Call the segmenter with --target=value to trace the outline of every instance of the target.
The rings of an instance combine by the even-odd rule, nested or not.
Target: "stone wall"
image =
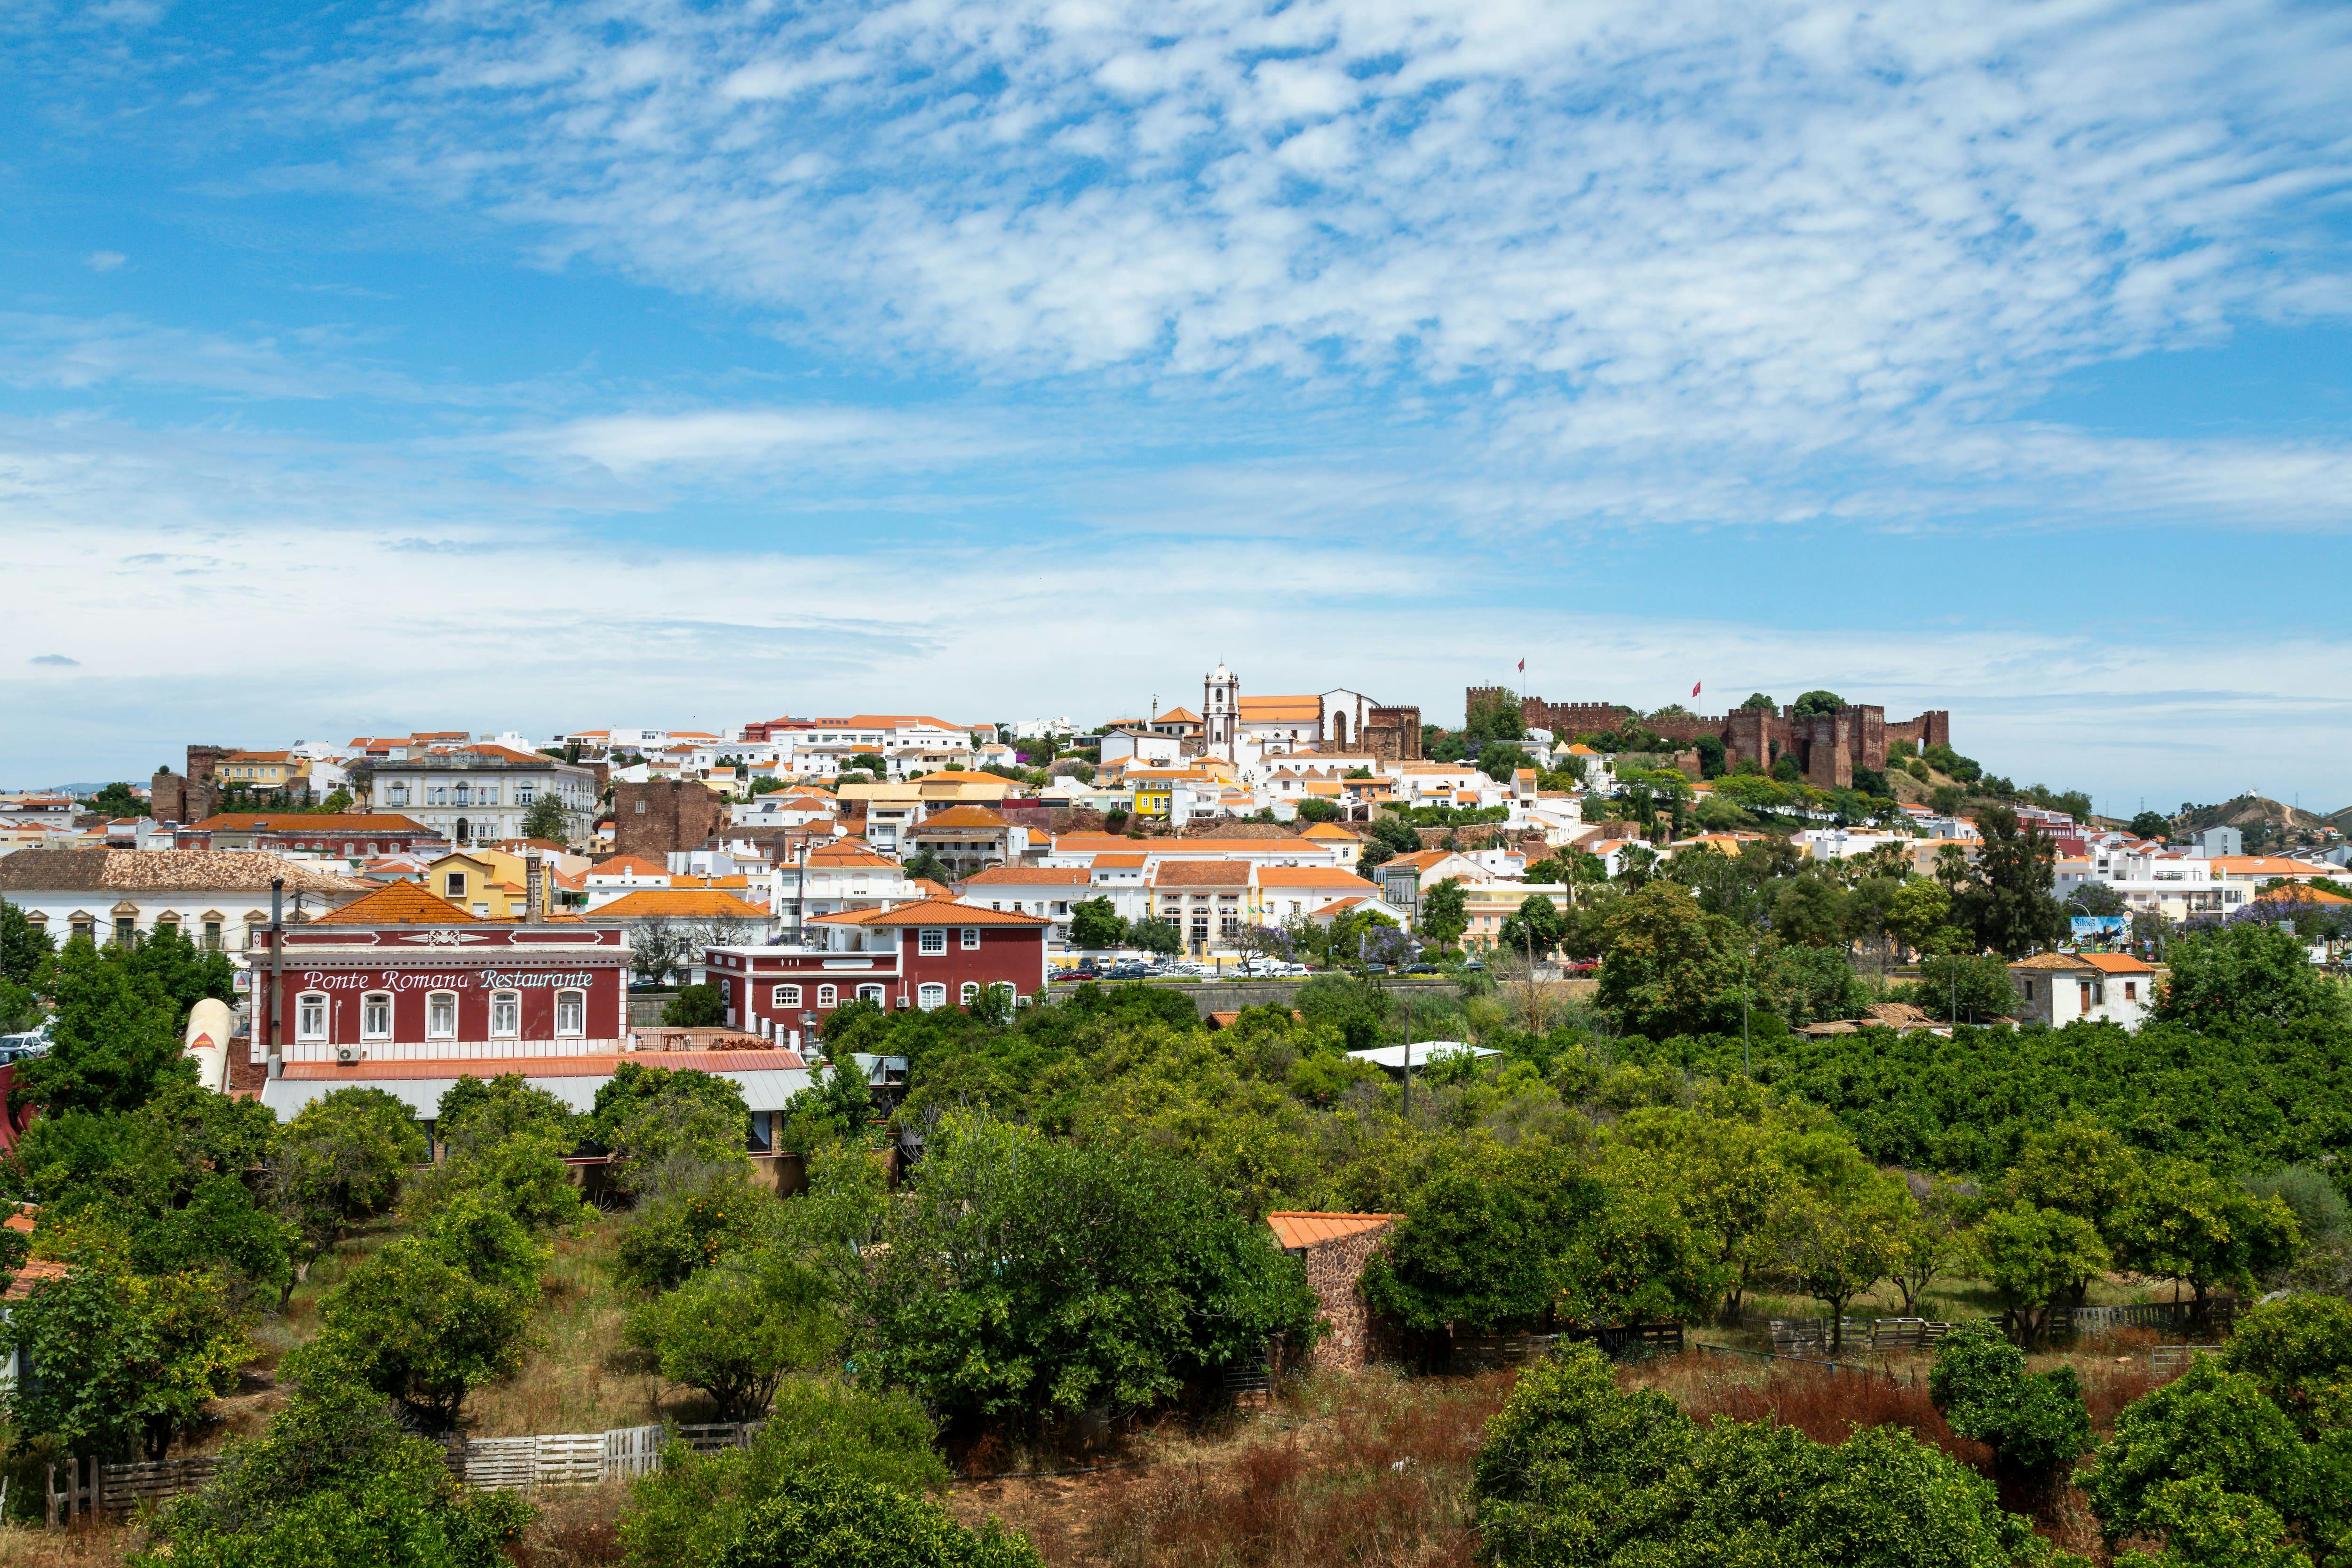
[[[1889,722],[1881,705],[1849,704],[1830,714],[1797,716],[1792,704],[1775,712],[1744,708],[1725,715],[1641,720],[1643,727],[1683,746],[1705,735],[1718,738],[1731,759],[1746,757],[1768,772],[1781,755],[1793,756],[1806,783],[1823,788],[1851,787],[1856,769],[1885,771],[1890,740],[1910,740],[1917,748],[1951,743],[1948,710],[1930,710],[1908,721]],[[1552,703],[1532,695],[1521,700],[1522,718],[1528,727],[1547,729],[1561,739],[1613,729],[1640,716],[1634,710],[1610,703]],[[1503,688],[1467,688],[1465,704],[1500,695]]]
[[[723,816],[719,796],[698,780],[656,780],[639,784],[624,782],[614,784],[614,849],[617,855],[635,855],[661,862],[670,852],[699,848],[718,831]]]
[[[1393,1220],[1381,1226],[1305,1247],[1305,1275],[1319,1303],[1319,1315],[1329,1328],[1310,1353],[1307,1363],[1318,1370],[1353,1371],[1363,1367],[1382,1349],[1381,1331],[1360,1290],[1360,1277],[1370,1258],[1393,1234]]]
[[[1372,707],[1360,734],[1352,739],[1351,750],[1368,754],[1388,763],[1422,761],[1422,717],[1418,706]]]

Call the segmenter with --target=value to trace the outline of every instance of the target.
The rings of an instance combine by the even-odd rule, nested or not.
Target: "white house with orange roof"
[[[818,916],[862,910],[879,910],[919,900],[926,894],[896,860],[881,854],[861,839],[843,838],[827,843],[807,844],[769,871],[771,906],[782,925],[784,941],[799,940],[808,921]]]
[[[959,901],[978,907],[1028,914],[1051,921],[1047,942],[1055,946],[1068,945],[1073,906],[1095,897],[1090,868],[1002,865],[990,867],[963,879],[956,887]]]
[[[2059,1027],[2075,1021],[2112,1022],[2135,1030],[2146,1020],[2155,1002],[2154,992],[2162,972],[2144,961],[2127,954],[2044,952],[2007,966],[2017,995],[2015,1016],[2021,1021]]]
[[[1321,915],[1335,902],[1379,897],[1380,886],[1348,868],[1337,867],[1258,867],[1255,871],[1260,910],[1266,924],[1280,924],[1294,918],[1313,919]]]

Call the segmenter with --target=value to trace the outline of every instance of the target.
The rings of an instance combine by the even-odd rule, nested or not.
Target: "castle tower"
[[[1222,662],[1205,678],[1202,712],[1204,753],[1234,762],[1238,761],[1236,744],[1238,725],[1239,679]]]

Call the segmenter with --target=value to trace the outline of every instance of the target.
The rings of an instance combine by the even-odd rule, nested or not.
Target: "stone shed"
[[[1356,1370],[1374,1356],[1381,1337],[1358,1286],[1368,1259],[1392,1235],[1398,1216],[1390,1214],[1284,1212],[1268,1215],[1266,1221],[1286,1251],[1304,1260],[1307,1281],[1318,1296],[1328,1331],[1311,1354],[1311,1365],[1327,1370]]]

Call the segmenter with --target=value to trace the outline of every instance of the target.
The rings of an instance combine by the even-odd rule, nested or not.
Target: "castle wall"
[[[1682,746],[1706,735],[1719,739],[1731,759],[1745,757],[1767,771],[1782,755],[1793,755],[1805,779],[1818,787],[1851,787],[1855,769],[1885,771],[1889,742],[1906,739],[1919,748],[1951,742],[1948,710],[1930,710],[1908,721],[1888,721],[1882,705],[1850,704],[1831,714],[1797,718],[1791,705],[1776,712],[1743,708],[1728,714],[1640,721],[1647,729]],[[1634,709],[1606,702],[1553,703],[1531,695],[1521,700],[1522,719],[1527,727],[1545,729],[1564,739],[1613,729],[1640,716]],[[1502,687],[1466,688],[1465,709],[1502,695]]]

